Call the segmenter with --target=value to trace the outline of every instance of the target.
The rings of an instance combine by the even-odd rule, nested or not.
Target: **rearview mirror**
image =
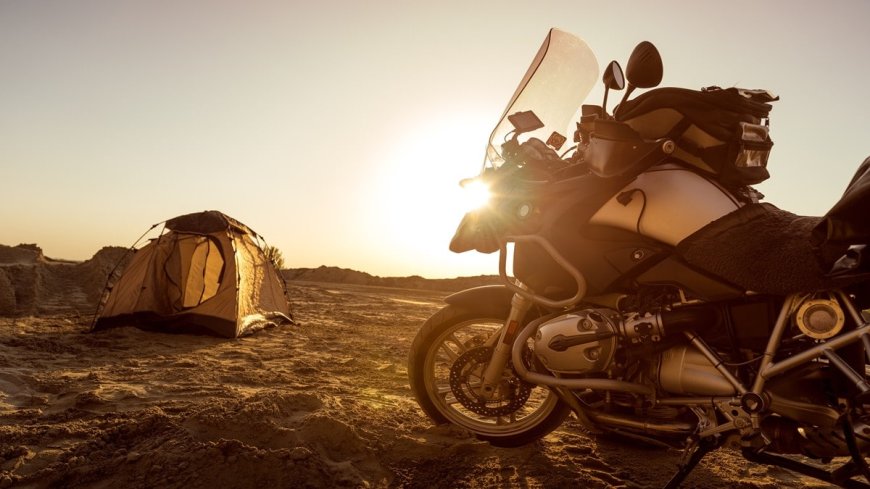
[[[628,82],[628,87],[619,105],[621,106],[636,88],[651,88],[657,86],[661,81],[663,77],[663,64],[660,54],[655,46],[651,43],[647,41],[643,41],[636,46],[629,57],[625,74]]]
[[[663,65],[661,57],[656,47],[651,43],[647,41],[643,41],[636,46],[631,54],[627,64],[626,73],[630,90],[632,85],[638,88],[651,88],[656,86],[661,82],[663,75]]]
[[[602,106],[604,113],[607,111],[607,102],[609,91],[610,89],[617,90],[622,90],[625,86],[625,78],[621,67],[617,61],[613,60],[608,65],[604,72],[602,79],[605,86],[604,100]]]
[[[620,64],[614,60],[609,63],[603,74],[602,80],[607,89],[620,90],[624,89],[625,85],[625,78]]]

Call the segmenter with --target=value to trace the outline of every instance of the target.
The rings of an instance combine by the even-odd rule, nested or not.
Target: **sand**
[[[420,324],[440,307],[443,293],[344,285],[295,282],[289,286],[299,326],[279,326],[236,340],[199,336],[162,334],[126,327],[90,334],[86,315],[42,315],[0,319],[0,489],[11,487],[130,487],[248,488],[287,487],[496,487],[501,488],[578,487],[654,488],[667,482],[681,454],[587,435],[572,420],[537,443],[514,449],[496,449],[456,427],[433,425],[420,411],[410,393],[405,362],[410,344]],[[780,469],[748,464],[734,452],[723,450],[708,456],[683,487],[727,488],[830,487]]]

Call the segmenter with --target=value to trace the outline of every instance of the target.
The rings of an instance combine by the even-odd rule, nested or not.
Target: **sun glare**
[[[463,199],[463,206],[466,212],[478,209],[488,204],[491,197],[489,186],[479,180],[472,180],[462,186],[463,190],[462,201]]]
[[[393,253],[390,258],[396,262],[404,262],[419,269],[418,273],[431,276],[482,273],[489,269],[482,266],[468,268],[469,260],[476,261],[472,258],[449,253],[448,245],[464,213],[484,205],[490,196],[484,183],[470,180],[460,188],[459,182],[478,173],[489,132],[490,118],[468,113],[435,116],[420,124],[409,124],[390,149],[389,160],[380,176],[377,204],[385,233],[378,238],[389,241],[398,253]],[[464,266],[464,271],[452,268]]]

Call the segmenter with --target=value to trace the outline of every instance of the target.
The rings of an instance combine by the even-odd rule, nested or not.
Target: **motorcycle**
[[[844,487],[870,487],[870,469],[864,458],[870,448],[870,386],[865,365],[870,357],[870,266],[865,248],[870,241],[866,212],[870,205],[870,158],[862,165],[840,201],[823,218],[796,216],[761,201],[763,196],[751,186],[768,178],[769,112],[776,97],[764,90],[658,88],[664,68],[656,46],[644,41],[631,53],[625,72],[615,60],[603,71],[604,103],[580,106],[599,79],[597,59],[583,40],[554,28],[548,35],[490,137],[482,172],[463,186],[485,186],[491,194],[488,204],[465,215],[450,245],[452,251],[499,252],[500,285],[472,288],[445,298],[446,306],[426,321],[411,344],[408,369],[410,386],[421,408],[434,422],[458,424],[494,446],[517,446],[535,441],[560,426],[572,412],[586,431],[682,450],[683,458],[666,487],[677,487],[707,453],[723,446],[737,447],[749,461],[779,466]],[[558,154],[568,137],[561,134],[578,115],[573,147]],[[606,107],[609,92],[626,90],[612,113]],[[829,468],[805,463],[807,457]],[[636,89],[651,89],[632,99]]]

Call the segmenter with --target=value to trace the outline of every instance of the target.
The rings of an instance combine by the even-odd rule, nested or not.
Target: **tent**
[[[135,251],[121,275],[113,285],[108,285],[93,322],[92,331],[122,325],[131,325],[168,332],[203,333],[232,338],[243,336],[275,322],[292,322],[285,282],[263,251],[262,238],[245,225],[217,211],[206,211],[180,216],[166,221],[160,235],[145,246]]]

